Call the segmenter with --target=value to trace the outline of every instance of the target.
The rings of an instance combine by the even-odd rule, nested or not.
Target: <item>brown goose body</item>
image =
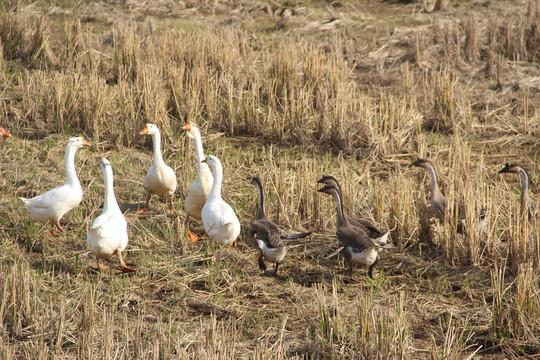
[[[264,193],[262,184],[258,177],[252,177],[251,183],[258,189],[258,206],[257,215],[251,225],[252,244],[259,252],[258,264],[261,271],[265,271],[267,267],[264,261],[266,259],[271,262],[275,263],[275,268],[271,275],[277,275],[278,266],[281,264],[286,253],[286,249],[281,238],[301,238],[310,235],[310,233],[287,234],[281,233],[277,225],[273,222],[267,219],[264,210]]]
[[[370,238],[365,231],[360,228],[354,227],[344,215],[341,195],[336,185],[326,185],[317,191],[332,195],[336,201],[337,215],[337,228],[336,233],[339,243],[343,248],[345,260],[348,266],[348,270],[349,276],[351,276],[353,263],[358,263],[368,267],[368,275],[371,279],[374,265],[378,262],[378,253],[382,248],[392,249],[396,246],[386,243],[389,232],[378,238]]]
[[[448,202],[447,198],[441,192],[439,187],[437,174],[433,165],[430,160],[419,158],[410,165],[413,166],[421,167],[427,170],[430,176],[431,182],[431,197],[430,201],[431,207],[436,217],[442,222],[444,219]],[[466,207],[463,202],[456,202],[455,207],[458,213],[458,222],[456,230],[459,233],[463,233],[465,229]],[[479,222],[477,227],[483,231],[486,229],[486,217],[485,215],[486,209],[480,209],[478,213]]]
[[[369,221],[365,219],[359,218],[354,218],[348,215],[344,208],[343,210],[343,215],[352,226],[361,229],[366,233],[368,237],[373,238],[378,238],[382,236],[388,232],[385,228],[380,228],[374,225]],[[341,199],[343,199],[343,196],[340,185],[336,178],[332,176],[324,175],[319,181],[318,179],[318,183],[324,184],[335,187],[339,193]]]
[[[523,215],[526,210],[529,219],[533,217],[536,211],[537,203],[530,197],[529,188],[529,178],[527,173],[520,165],[510,163],[506,163],[504,168],[499,171],[499,173],[518,173],[521,177],[521,184],[522,182],[520,199],[521,207],[521,214]]]

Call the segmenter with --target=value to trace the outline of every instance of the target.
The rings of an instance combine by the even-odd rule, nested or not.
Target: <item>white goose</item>
[[[122,257],[122,252],[126,247],[128,243],[127,222],[122,213],[115,197],[113,183],[113,172],[110,163],[107,159],[103,158],[100,165],[104,176],[105,194],[103,209],[102,214],[94,220],[87,236],[87,243],[91,251],[96,257],[97,263],[96,270],[106,269],[106,265],[100,264],[99,260],[105,258],[109,258],[116,253],[120,261],[120,269],[124,272],[132,272],[136,271],[127,266]]]
[[[221,192],[223,173],[222,165],[219,159],[213,156],[209,156],[201,162],[208,164],[212,169],[214,177],[211,191],[201,213],[203,225],[206,232],[211,239],[221,244],[232,244],[236,247],[236,240],[240,233],[241,228],[240,223],[231,206],[224,201],[221,196]]]
[[[12,135],[3,128],[0,127],[0,133],[2,138],[7,137],[12,137]]]
[[[82,137],[70,138],[66,147],[64,163],[65,161],[66,184],[51,190],[43,194],[30,199],[20,197],[29,211],[32,218],[38,222],[45,223],[50,221],[52,226],[50,234],[55,235],[55,228],[61,232],[65,232],[59,222],[63,215],[74,208],[78,206],[82,199],[83,193],[75,168],[75,155],[77,150],[82,147],[91,145]]]
[[[146,134],[151,135],[153,143],[154,157],[152,166],[149,169],[143,181],[143,186],[148,192],[146,202],[144,208],[138,211],[138,213],[143,213],[149,210],[149,202],[152,194],[155,194],[165,199],[169,198],[169,209],[172,210],[173,195],[177,186],[177,180],[173,169],[165,164],[161,152],[161,141],[159,129],[155,124],[146,124],[145,128],[140,133],[141,135]]]
[[[199,237],[189,229],[189,223],[190,217],[200,221],[202,209],[205,204],[212,187],[213,177],[207,164],[202,162],[205,158],[203,148],[201,135],[198,126],[192,122],[188,122],[183,128],[186,132],[188,137],[192,138],[194,141],[195,150],[198,167],[196,180],[192,183],[185,201],[185,210],[187,214],[185,222],[185,226],[188,231],[188,239],[193,242],[197,241]]]

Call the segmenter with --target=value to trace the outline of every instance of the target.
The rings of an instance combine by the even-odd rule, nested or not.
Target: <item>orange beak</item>
[[[145,127],[141,132],[140,130],[140,135],[148,134],[148,125],[145,125]]]
[[[92,145],[83,138],[82,141],[83,146],[89,146],[89,147]]]
[[[5,128],[0,128],[1,136],[4,137],[11,137],[13,136],[4,129]]]
[[[191,123],[189,120],[187,123],[183,128],[185,131],[190,131],[191,129]]]
[[[207,159],[205,157],[205,159],[200,162],[202,163],[207,163]]]

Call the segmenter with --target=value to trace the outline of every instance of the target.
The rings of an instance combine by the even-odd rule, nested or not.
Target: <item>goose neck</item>
[[[197,174],[197,178],[200,178],[202,176],[209,178],[211,178],[212,175],[209,167],[207,163],[202,163],[202,159],[203,160],[206,158],[204,154],[201,137],[199,133],[197,133],[194,138],[194,143],[197,161],[197,165],[198,169]]]
[[[163,163],[163,158],[161,152],[161,141],[160,134],[159,133],[151,135],[153,144],[154,159],[154,163]]]
[[[529,196],[529,189],[528,176],[524,169],[519,169],[519,173],[521,176],[522,187],[521,190],[521,206],[522,210],[526,208],[529,202],[530,197]]]
[[[71,143],[68,143],[65,153],[65,157],[64,161],[66,177],[66,183],[76,187],[80,187],[80,183],[76,173],[75,164],[75,156],[78,148],[74,148]]]
[[[197,132],[194,136],[194,144],[196,155],[197,160],[200,168],[203,163],[200,162],[205,159],[203,148],[201,135]]]
[[[113,182],[113,174],[111,166],[107,166],[104,170],[103,176],[104,174],[105,196],[104,201],[103,212],[114,211],[121,212],[116,199],[115,196]]]
[[[349,223],[346,217],[345,216],[341,195],[339,192],[334,189],[333,188],[331,192],[334,197],[335,203],[336,201],[337,219],[338,227],[344,226],[345,225],[349,225]]]
[[[438,185],[438,180],[436,172],[434,168],[431,164],[426,164],[425,167],[427,170],[430,176],[431,182],[431,187],[432,199],[437,200],[442,199],[443,197]]]
[[[221,198],[221,192],[223,173],[222,166],[221,164],[217,164],[212,168],[213,174],[213,182],[211,190],[209,196],[207,197],[213,199],[217,199]]]
[[[258,199],[257,218],[259,219],[263,219],[267,216],[265,216],[264,205],[264,192],[262,187],[260,183],[256,182],[256,186],[258,193]]]

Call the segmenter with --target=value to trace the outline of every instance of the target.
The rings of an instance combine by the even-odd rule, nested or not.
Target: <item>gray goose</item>
[[[257,215],[251,225],[251,233],[253,246],[259,251],[258,265],[261,271],[265,271],[267,268],[264,261],[265,257],[269,261],[275,263],[275,268],[271,275],[276,277],[279,264],[281,264],[286,253],[286,249],[281,238],[293,239],[307,237],[311,232],[294,234],[281,233],[276,224],[266,218],[264,207],[264,193],[262,184],[259,178],[255,176],[251,178],[251,183],[258,189],[258,198]]]
[[[357,219],[350,216],[346,213],[345,209],[343,209],[343,215],[349,222],[353,226],[361,229],[371,238],[378,238],[386,234],[387,230],[384,228],[380,228],[374,225],[366,219],[359,218]],[[339,193],[342,200],[343,198],[341,188],[339,183],[335,177],[327,175],[323,175],[323,177],[316,182],[319,183],[324,184],[335,187]]]
[[[510,163],[506,163],[504,168],[499,171],[499,173],[516,173],[520,175],[522,184],[521,193],[521,214],[523,215],[524,211],[528,210],[528,217],[531,218],[535,212],[537,205],[535,201],[530,198],[529,191],[529,178],[527,172],[520,166],[516,164]]]
[[[362,229],[354,227],[344,215],[343,206],[340,192],[335,185],[326,185],[317,191],[332,195],[336,201],[337,213],[337,229],[336,233],[338,240],[344,251],[344,255],[348,268],[348,275],[352,277],[352,267],[354,262],[368,267],[368,277],[373,278],[372,274],[374,265],[378,262],[378,253],[382,248],[391,249],[395,249],[394,245],[386,243],[389,232],[378,238],[370,238]]]
[[[445,214],[448,202],[446,198],[439,189],[437,175],[432,163],[426,159],[419,158],[409,165],[413,166],[422,167],[428,171],[431,181],[431,200],[430,198],[431,207],[436,216],[440,221],[444,221]],[[463,202],[455,203],[458,213],[458,222],[456,231],[461,234],[465,231],[466,208]],[[478,229],[486,229],[486,209],[482,208],[478,213],[479,220]]]

